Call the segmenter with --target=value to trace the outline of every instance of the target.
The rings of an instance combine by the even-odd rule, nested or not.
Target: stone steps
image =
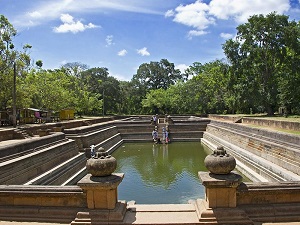
[[[53,168],[33,179],[25,183],[24,185],[60,185],[67,180],[70,176],[78,171],[85,166],[86,162],[86,158],[84,154],[85,153],[79,153],[79,154]]]
[[[38,151],[33,152],[14,159],[10,160],[0,163],[1,174],[0,175],[0,184],[22,184],[35,177],[43,173],[65,161],[78,154],[78,149],[74,140],[66,139],[65,142],[59,143],[53,146],[47,147]]]
[[[61,139],[61,140],[50,142],[52,143],[47,143],[47,144],[26,150],[24,150],[24,151],[13,154],[7,155],[3,157],[0,158],[0,162],[3,162],[17,158],[18,158],[25,155],[38,151],[44,148],[56,145],[56,144],[65,142],[65,139]]]
[[[250,153],[249,154],[245,153],[244,155],[238,152],[235,147],[230,146],[229,148],[227,144],[221,140],[218,140],[218,138],[213,136],[210,134],[205,134],[202,140],[202,143],[206,145],[211,149],[216,149],[218,145],[219,146],[222,145],[226,151],[230,154],[235,157],[237,163],[237,167],[236,168],[242,173],[249,178],[254,182],[259,182],[278,181],[282,181],[283,179],[278,176],[273,174],[271,171],[266,169],[262,163],[260,163],[259,157],[252,156],[254,155]]]
[[[66,136],[71,139],[74,139],[76,142],[78,146],[80,151],[84,151],[85,148],[89,148],[92,144],[99,143],[118,133],[116,126],[106,126],[106,124],[104,128],[102,127],[97,126],[97,130],[89,130],[89,132],[87,133],[80,133],[80,131],[77,132],[79,133],[73,134],[67,134]],[[87,130],[83,129],[82,132],[84,132]]]
[[[300,175],[300,150],[299,146],[291,146],[288,142],[284,144],[277,144],[281,141],[274,142],[267,138],[262,138],[258,136],[253,136],[252,133],[247,133],[242,131],[226,129],[212,125],[208,125],[207,132],[214,134],[216,136],[220,137],[224,140],[236,145],[246,150],[288,170]]]
[[[237,168],[246,175],[251,178],[251,176],[261,181],[265,179],[272,181],[300,180],[299,171],[299,162],[294,154],[298,150],[291,147],[278,144],[280,141],[271,143],[269,138],[259,138],[259,136],[249,132],[252,129],[243,129],[243,126],[239,131],[237,126],[233,127],[233,130],[231,123],[228,127],[223,123],[219,126],[215,121],[213,124],[209,124],[203,138],[203,143],[209,145],[213,150],[216,146],[220,145],[224,146],[226,150],[236,158],[238,164]]]
[[[20,153],[29,150],[33,149],[38,148],[41,146],[51,145],[52,143],[66,139],[65,138],[65,134],[61,133],[51,133],[53,134],[47,136],[41,137],[34,137],[26,139],[21,140],[18,142],[12,142],[12,143],[8,141],[10,143],[7,145],[1,145],[0,148],[0,158],[2,158],[8,156],[8,157],[14,154]]]

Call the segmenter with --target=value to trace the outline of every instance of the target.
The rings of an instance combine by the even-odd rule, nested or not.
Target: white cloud
[[[85,31],[83,30],[99,27],[91,23],[85,25],[80,21],[75,21],[73,17],[71,15],[67,14],[62,14],[60,18],[63,23],[60,26],[56,27],[53,28],[53,31],[57,33],[65,33],[70,32],[75,33]]]
[[[67,60],[64,60],[60,62],[60,65],[65,65],[67,62]]]
[[[234,37],[234,35],[233,34],[225,33],[221,33],[220,36],[221,37],[224,39],[226,39],[226,40]]]
[[[169,10],[165,13],[165,17],[173,17],[173,21],[187,26],[193,28],[187,35],[189,39],[194,36],[198,36],[206,34],[209,26],[214,25],[218,20],[225,20],[234,19],[238,23],[245,23],[249,17],[255,14],[267,14],[275,11],[279,14],[282,14],[290,9],[290,4],[289,0],[242,0],[211,0],[208,5],[201,0],[196,0],[195,2],[190,4],[184,5],[180,5],[174,10]]]
[[[71,15],[67,14],[62,14],[60,18],[63,23],[74,23],[74,19]]]
[[[139,49],[138,48],[137,53],[142,56],[149,56],[150,54],[147,50],[147,48],[145,47],[141,49]]]
[[[86,1],[78,0],[52,0],[50,1],[38,1],[33,7],[29,8],[23,13],[19,13],[14,19],[13,24],[20,27],[26,27],[39,25],[47,21],[54,20],[60,17],[61,14],[65,14],[93,12],[107,12],[108,10],[112,10],[130,12],[134,12],[150,14],[154,14],[161,15],[162,13],[153,9],[157,7],[157,4],[152,1],[154,0],[149,1],[123,0],[103,1],[95,0],[89,0],[87,5]]]
[[[267,14],[275,11],[280,14],[287,12],[290,8],[290,4],[289,0],[263,0],[265,1],[257,0],[242,0],[244,1],[236,0],[224,0],[220,1],[216,0],[212,0],[209,4],[210,9],[209,10],[209,14],[214,16],[219,19],[227,20],[227,19],[231,18],[235,19],[236,22],[241,23],[247,22],[247,19],[251,16],[255,14]]]
[[[35,12],[28,13],[28,16],[32,18],[39,18],[43,17],[41,13],[37,11],[33,11]]]
[[[106,47],[107,47],[114,44],[113,39],[113,35],[108,35],[105,40],[107,44]]]
[[[127,50],[124,49],[118,52],[118,56],[125,56],[127,54]]]
[[[174,11],[173,10],[169,10],[165,13],[165,17],[171,17],[175,15]]]
[[[176,13],[173,20],[175,22],[183,24],[197,29],[202,30],[206,29],[209,25],[214,24],[214,19],[207,14],[209,7],[207,4],[203,3],[200,1],[195,1],[197,2],[188,5],[182,6],[184,5],[180,5],[175,9]]]
[[[179,64],[175,66],[175,69],[179,69],[181,72],[182,73],[186,72],[185,71],[189,66],[185,64]]]
[[[114,73],[110,71],[110,76],[112,76],[118,80],[121,81],[130,81],[131,78],[117,73]]]
[[[206,34],[209,33],[203,30],[191,30],[189,31],[187,37],[188,35],[188,39],[192,39],[192,37],[197,36],[201,36]]]

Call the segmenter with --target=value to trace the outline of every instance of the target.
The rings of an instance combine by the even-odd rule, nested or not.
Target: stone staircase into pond
[[[35,179],[45,173],[60,165],[76,156],[80,158],[78,151],[78,148],[74,140],[65,138],[65,134],[61,133],[55,133],[42,137],[37,137],[29,139],[25,139],[24,141],[11,143],[9,146],[0,146],[0,168],[1,172],[0,177],[0,183],[10,185],[18,185],[26,183],[30,180]],[[68,172],[67,167],[63,167],[60,171]],[[53,180],[53,174],[47,178]],[[52,183],[48,181],[44,181],[47,183]]]
[[[50,185],[71,185],[75,184],[86,174],[85,167],[86,159],[90,157],[90,146],[94,145],[97,150],[101,146],[110,154],[125,142],[153,142],[151,132],[155,126],[150,124],[150,117],[145,119],[132,119],[109,121],[98,123],[83,124],[82,126],[64,129],[64,133],[60,132],[53,132],[46,136],[29,138],[25,139],[19,144],[8,146],[4,149],[0,150],[0,168],[2,172],[0,175],[0,183],[5,184]],[[244,169],[246,174],[257,173],[256,178],[260,181],[273,180],[271,181],[293,180],[297,180],[300,173],[299,140],[288,139],[284,142],[280,143],[280,138],[272,137],[265,134],[261,135],[245,128],[241,129],[241,125],[232,123],[231,124],[214,121],[204,118],[192,118],[174,117],[171,123],[167,123],[163,120],[160,120],[157,126],[160,138],[162,139],[162,128],[168,126],[170,142],[195,141],[201,141],[212,148],[222,144],[230,153],[236,157],[241,170]],[[285,142],[289,142],[288,146]]]
[[[275,182],[286,181],[300,181],[300,137],[297,135],[293,135],[280,132],[272,132],[262,129],[247,127],[243,125],[225,122],[216,121],[212,121],[208,125],[206,131],[203,136],[202,142],[212,149],[216,149],[216,146],[221,145],[231,154],[237,159],[237,169],[255,181],[271,181]]]

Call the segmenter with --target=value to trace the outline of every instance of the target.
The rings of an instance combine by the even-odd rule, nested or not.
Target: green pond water
[[[186,203],[191,199],[204,198],[205,194],[205,190],[198,177],[198,171],[208,171],[204,165],[205,156],[211,152],[199,142],[177,142],[166,145],[162,144],[144,143],[125,143],[112,154],[117,159],[118,165],[116,172],[125,174],[124,178],[118,189],[118,199],[128,201],[133,200],[140,204],[150,204],[163,203],[168,204]]]

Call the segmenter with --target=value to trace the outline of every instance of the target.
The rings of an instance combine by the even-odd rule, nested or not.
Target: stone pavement
[[[19,222],[11,221],[13,222],[4,221],[0,221],[0,225],[64,225],[66,224],[54,223],[47,223],[31,222]],[[284,223],[256,223],[253,225],[300,225],[300,222],[286,222]],[[148,224],[151,224],[150,220]]]
[[[10,221],[12,222],[4,221],[0,221],[0,225],[62,225],[64,224],[56,223],[47,223],[31,222],[20,222]]]

